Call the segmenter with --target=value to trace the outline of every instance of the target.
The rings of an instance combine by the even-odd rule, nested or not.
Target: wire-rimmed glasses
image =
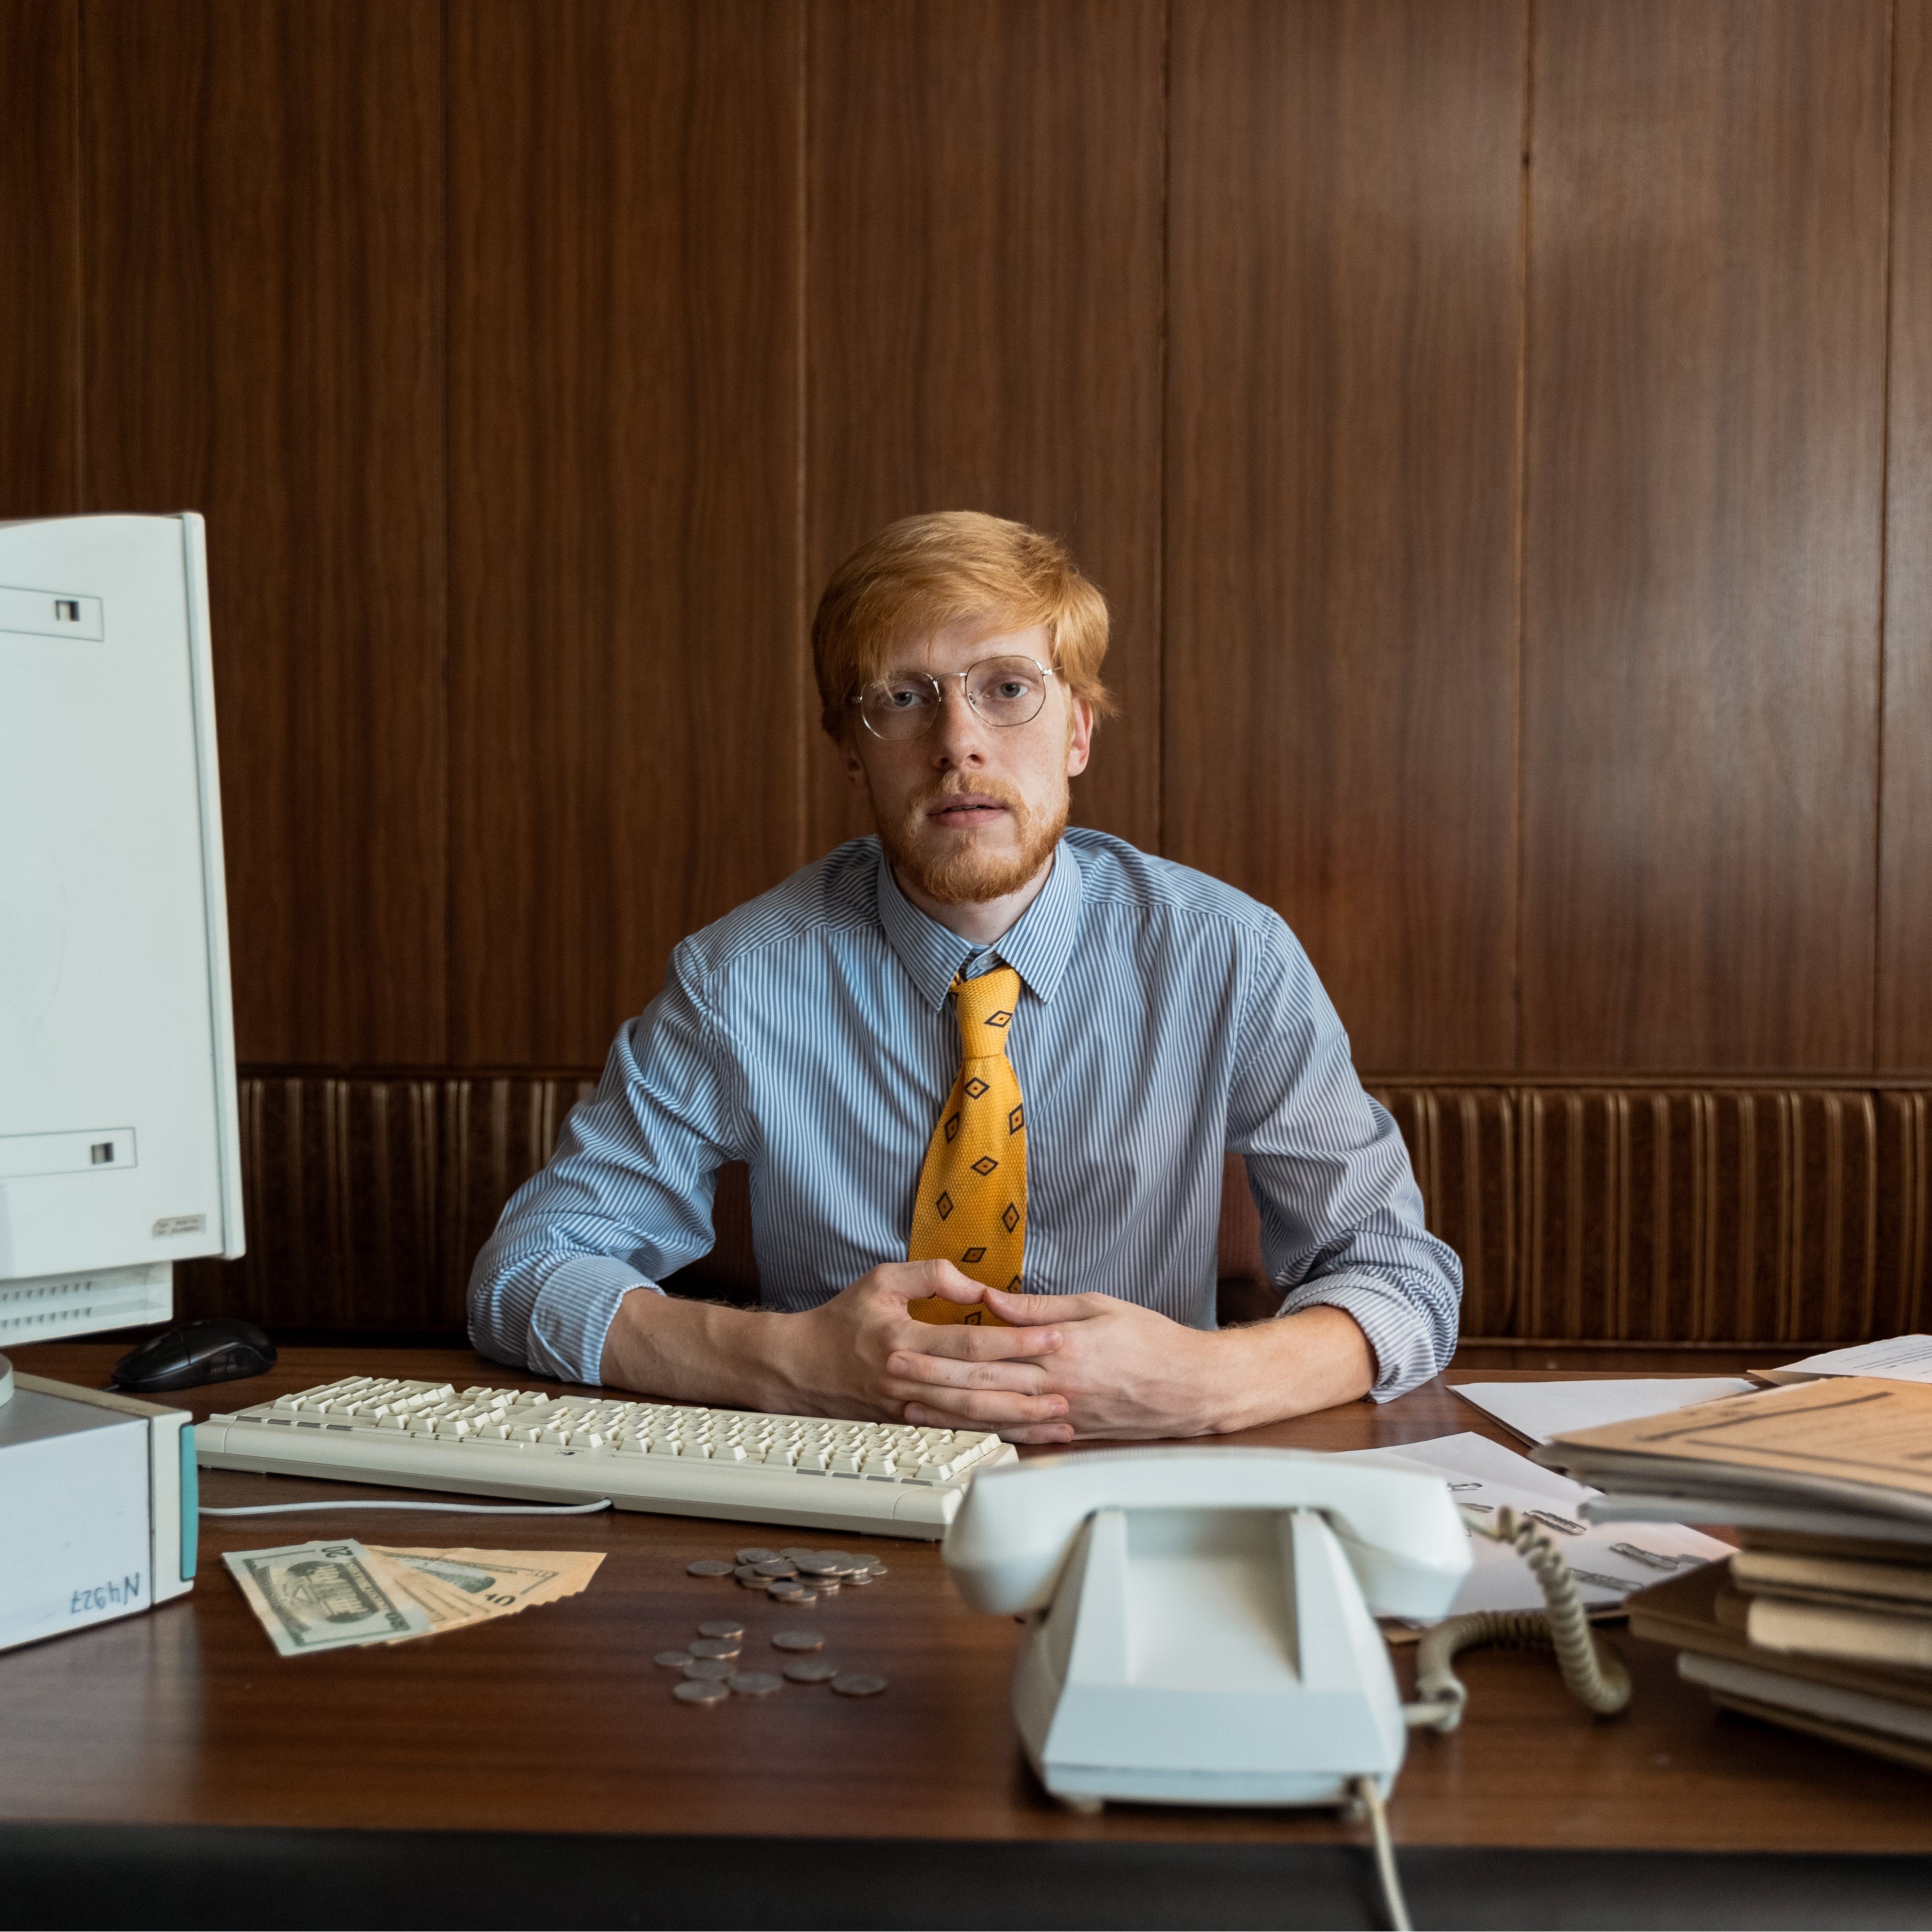
[[[1054,671],[1027,656],[1003,655],[980,660],[963,670],[937,676],[910,670],[868,685],[850,699],[870,733],[883,741],[904,742],[926,734],[943,711],[944,684],[958,679],[967,702],[979,717],[994,728],[1009,728],[1029,722],[1041,712]]]

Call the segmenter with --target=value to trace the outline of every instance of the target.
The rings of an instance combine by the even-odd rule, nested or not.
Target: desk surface
[[[158,1610],[0,1655],[0,1823],[333,1828],[1226,1846],[1360,1843],[1360,1832],[1328,1814],[1131,1806],[1080,1818],[1048,1802],[1024,1766],[1007,1705],[1018,1625],[963,1608],[933,1544],[841,1537],[888,1555],[890,1577],[812,1608],[838,1655],[892,1680],[885,1696],[852,1702],[805,1690],[708,1708],[679,1704],[652,1657],[712,1616],[742,1616],[753,1653],[769,1631],[800,1619],[730,1586],[686,1575],[687,1562],[764,1538],[746,1527],[621,1513],[549,1524],[522,1519],[316,1515],[204,1522],[201,1577],[190,1595]],[[1402,1846],[1748,1852],[1932,1852],[1932,1788],[1918,1774],[1718,1712],[1674,1677],[1670,1654],[1618,1634],[1637,1687],[1625,1718],[1596,1723],[1569,1701],[1548,1658],[1492,1652],[1465,1657],[1470,1707],[1458,1734],[1414,1736],[1390,1811]],[[578,1598],[440,1639],[286,1660],[277,1657],[219,1562],[220,1552],[337,1534],[449,1544],[598,1549],[608,1553],[590,1589]],[[1455,1371],[1393,1405],[1354,1405],[1233,1440],[1327,1450],[1403,1443],[1467,1430],[1508,1438],[1448,1389]],[[290,1349],[272,1376],[177,1397],[199,1416],[360,1371],[548,1387],[463,1353]],[[202,1500],[212,1505],[382,1492],[209,1471]],[[116,1349],[76,1343],[12,1351],[20,1370],[100,1387]]]

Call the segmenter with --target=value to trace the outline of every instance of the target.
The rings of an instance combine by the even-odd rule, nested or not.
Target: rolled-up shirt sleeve
[[[1385,1402],[1446,1367],[1455,1347],[1462,1287],[1460,1258],[1424,1227],[1424,1205],[1405,1145],[1393,1118],[1363,1090],[1352,1066],[1346,1034],[1305,954],[1284,924],[1246,956],[1238,1062],[1230,1098],[1228,1146],[1244,1156],[1261,1219],[1264,1262],[1270,1282],[1285,1292],[1280,1315],[1322,1304],[1341,1307],[1361,1327],[1376,1360],[1374,1399]]]
[[[712,1208],[718,1168],[740,1155],[729,1060],[687,945],[674,952],[665,988],[639,1018],[620,1030],[595,1094],[572,1111],[550,1163],[514,1194],[473,1267],[468,1294],[470,1333],[475,1347],[492,1358],[562,1380],[597,1383],[607,1333],[623,1296],[637,1289],[658,1291],[662,1278],[708,1252],[713,1244]]]

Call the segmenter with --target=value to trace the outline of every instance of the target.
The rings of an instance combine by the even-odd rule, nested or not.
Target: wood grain
[[[1877,1064],[1882,1071],[1932,1069],[1932,6],[1925,0],[1898,0],[1893,50],[1894,100],[1883,710],[1877,974]]]
[[[796,1616],[684,1570],[688,1560],[749,1540],[743,1526],[622,1513],[574,1520],[568,1545],[608,1553],[584,1595],[466,1631],[406,1645],[278,1660],[220,1563],[220,1552],[286,1540],[287,1521],[203,1520],[201,1575],[191,1595],[158,1610],[0,1655],[11,1749],[0,1756],[0,1819],[462,1830],[1049,1840],[1093,1844],[1360,1841],[1333,1813],[1127,1805],[1079,1819],[1047,1800],[1023,1768],[1006,1695],[1021,1626],[965,1609],[933,1544],[856,1540],[887,1556],[886,1578],[814,1608],[830,1654],[875,1664],[892,1682],[885,1696],[860,1702],[789,1687],[770,1702],[692,1712],[676,1705],[650,1654],[720,1613],[742,1618],[752,1649]],[[1786,1734],[1728,1722],[1672,1675],[1668,1652],[1617,1636],[1638,1684],[1626,1716],[1593,1724],[1568,1699],[1547,1656],[1473,1652],[1460,1663],[1471,1697],[1460,1731],[1412,1741],[1390,1813],[1400,1844],[1922,1852],[1932,1845],[1920,1782],[1885,1766]],[[1238,1438],[1239,1442],[1326,1450],[1394,1444],[1467,1430],[1499,1440],[1502,1432],[1438,1380],[1389,1406],[1357,1403]],[[289,1350],[271,1376],[167,1399],[201,1415],[352,1373],[382,1372],[544,1388],[467,1353]],[[204,1500],[218,1506],[342,1496],[345,1486],[210,1471]],[[98,1344],[20,1349],[21,1370],[99,1385],[117,1351]],[[513,1549],[555,1546],[558,1526],[508,1517],[488,1521],[490,1542]],[[370,1534],[368,1517],[300,1517],[303,1534]],[[422,1540],[451,1544],[476,1533],[428,1518]],[[479,1714],[510,1748],[478,1749]]]
[[[0,260],[10,265],[0,308],[0,520],[72,514],[79,506],[81,490],[79,404],[80,400],[80,156],[79,135],[80,0],[0,0]]]
[[[803,858],[799,759],[807,710],[798,613],[796,451],[800,10],[796,4],[482,0],[450,14],[451,720],[453,798],[452,1060],[460,1066],[593,1063],[655,991],[676,941],[782,878]]]
[[[1648,0],[1607,7],[1558,0],[1536,8],[1532,181],[1523,759],[1522,1063],[1544,1070],[1862,1069],[1871,1060],[1879,562],[1882,467],[1888,9],[1884,0],[1723,0],[1692,8]]]
[[[1061,536],[1109,601],[1113,627],[1106,676],[1123,710],[1100,735],[1090,772],[1074,785],[1073,817],[1151,848],[1160,845],[1160,409],[1163,8],[1159,0],[842,0],[812,13],[807,576],[812,601],[837,562],[885,523],[920,511],[970,507],[1015,518]],[[828,742],[813,733],[811,847],[814,854],[872,826],[865,801],[847,788]]]
[[[206,514],[238,1052],[244,1058],[419,1063],[443,1058],[442,444],[438,338],[441,73],[437,0],[346,0],[326,8],[289,8],[272,0],[158,0],[89,10],[86,38],[87,508]]]
[[[1514,1065],[1512,784],[1516,571],[1514,544],[1523,10],[1505,0],[1391,0],[1343,8],[1181,0],[1173,42],[1166,821],[1168,854],[1232,881],[1283,913],[1309,949],[1366,1066],[1411,1072]]]

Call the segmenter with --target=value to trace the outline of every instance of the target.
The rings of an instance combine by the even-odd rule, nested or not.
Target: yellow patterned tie
[[[1016,970],[1003,967],[973,980],[956,979],[953,986],[962,1036],[962,1066],[930,1142],[920,1184],[908,1250],[908,1259],[946,1258],[976,1282],[1016,1292],[1022,1291],[1027,1199],[1026,1139],[1022,1098],[1018,1078],[1006,1054],[1006,1036],[1018,1006],[1020,980]],[[910,1304],[909,1313],[932,1323],[1004,1325],[990,1310],[933,1296]]]

